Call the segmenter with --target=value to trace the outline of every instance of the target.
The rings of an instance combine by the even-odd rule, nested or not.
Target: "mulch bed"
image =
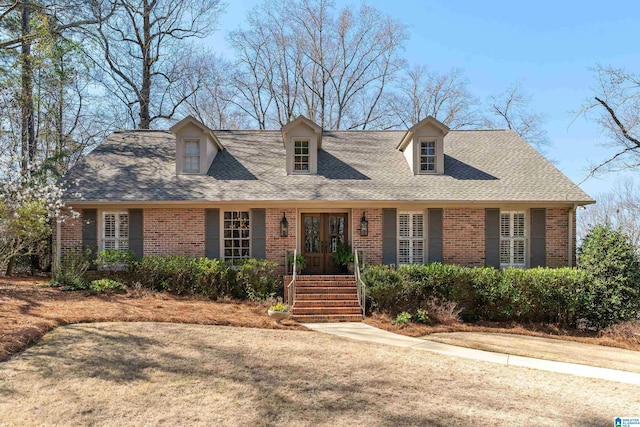
[[[289,329],[306,330],[303,326],[294,321],[286,320],[277,325],[266,313],[267,309],[266,305],[242,301],[213,301],[206,299],[180,297],[167,294],[147,291],[131,291],[126,294],[92,294],[86,291],[63,291],[58,288],[35,286],[46,283],[49,278],[25,278],[4,277],[0,279],[0,361],[6,359],[9,355],[22,350],[56,327],[76,323],[119,321],[143,322],[143,321],[235,326],[270,329]]]

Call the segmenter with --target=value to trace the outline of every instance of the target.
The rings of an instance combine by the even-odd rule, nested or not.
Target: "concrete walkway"
[[[340,323],[307,323],[303,326],[316,331],[357,340],[427,351],[434,353],[495,363],[522,367],[578,376],[640,385],[640,374],[631,372],[571,363],[552,361],[473,349],[435,342],[401,335],[379,329],[364,323],[350,322]]]

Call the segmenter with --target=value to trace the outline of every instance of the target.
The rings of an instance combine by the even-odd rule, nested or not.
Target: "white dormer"
[[[321,147],[322,137],[322,128],[312,121],[301,115],[294,120],[283,126],[281,130],[286,151],[286,168],[287,174],[317,174],[317,165],[318,151]]]
[[[444,157],[443,140],[450,128],[431,116],[430,115],[409,129],[400,143],[397,147],[404,155],[414,175],[425,174],[444,174]]]
[[[220,142],[209,128],[191,116],[187,116],[169,129],[176,138],[176,174],[196,174],[203,175],[207,173],[217,153],[224,149]]]

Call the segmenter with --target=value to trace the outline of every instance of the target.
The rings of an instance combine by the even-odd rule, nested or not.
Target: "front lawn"
[[[35,345],[0,365],[0,419],[13,425],[198,425],[235,426],[239,425],[354,426],[424,425],[435,426],[468,425],[610,425],[615,416],[635,415],[640,407],[640,398],[636,386],[444,356],[421,351],[349,340],[308,331],[290,331],[160,323],[106,323],[73,325],[56,329]]]

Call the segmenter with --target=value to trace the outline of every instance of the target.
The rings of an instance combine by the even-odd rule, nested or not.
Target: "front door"
[[[303,241],[301,242],[302,252],[306,262],[306,266],[304,270],[304,274],[333,274],[341,272],[341,266],[335,266],[333,260],[333,252],[335,252],[339,244],[343,244],[347,243],[348,231],[347,213],[303,213],[302,217],[303,231],[302,235]]]

